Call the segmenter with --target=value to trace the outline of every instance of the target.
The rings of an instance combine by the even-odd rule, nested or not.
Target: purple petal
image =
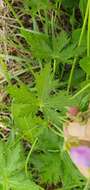
[[[90,148],[86,146],[81,146],[77,147],[72,147],[70,151],[70,154],[71,158],[76,165],[78,166],[82,166],[88,168],[90,167]]]

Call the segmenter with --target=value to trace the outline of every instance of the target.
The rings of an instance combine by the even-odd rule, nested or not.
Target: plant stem
[[[74,71],[77,58],[75,57],[73,62],[70,74],[68,83],[67,92],[68,94],[71,86],[71,84]]]
[[[53,76],[55,74],[56,68],[56,59],[54,59],[53,68]]]
[[[37,137],[32,145],[31,149],[30,150],[26,159],[25,166],[25,171],[26,175],[28,175],[28,171],[27,167],[29,159],[34,148],[37,142],[38,138]]]
[[[89,83],[84,87],[71,98],[72,99],[76,98],[78,96],[84,91],[88,88],[90,87],[90,83]]]
[[[45,15],[45,33],[48,34],[48,16],[46,10],[44,11]]]
[[[78,47],[80,47],[82,40],[85,29],[86,24],[88,16],[88,13],[89,9],[88,11],[89,4],[89,0],[88,1],[86,11],[84,20],[83,24],[82,29],[79,40],[77,48]],[[77,59],[77,57],[75,57],[73,62],[70,74],[68,83],[67,92],[68,94],[71,86],[71,84],[73,75],[76,63]]]

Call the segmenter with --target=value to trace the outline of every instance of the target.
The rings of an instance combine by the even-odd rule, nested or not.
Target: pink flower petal
[[[90,148],[86,146],[78,146],[80,147],[75,147],[71,148],[70,153],[73,161],[77,164],[81,164],[85,166],[86,167],[90,167]]]

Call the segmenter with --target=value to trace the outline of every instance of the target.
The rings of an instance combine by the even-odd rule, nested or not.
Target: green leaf
[[[62,63],[66,63],[69,60],[76,56],[77,56],[77,57],[82,55],[85,52],[86,48],[86,32],[84,32],[84,33],[81,45],[78,48],[77,46],[79,41],[81,30],[82,29],[76,29],[78,30],[74,30],[72,33],[72,39],[69,38],[66,32],[62,31],[58,36],[53,39],[53,52],[52,57],[57,59],[61,61]]]
[[[23,84],[21,84],[19,88],[15,86],[11,86],[7,89],[9,93],[13,99],[11,110],[14,120],[15,130],[19,129],[20,134],[26,139],[27,139],[32,142],[34,141],[36,137],[39,137],[42,133],[44,129],[44,127],[47,127],[49,122],[60,126],[61,128],[61,123],[63,121],[63,114],[65,114],[67,105],[68,106],[70,106],[74,103],[66,93],[65,91],[63,92],[58,93],[56,89],[58,85],[58,81],[54,79],[52,71],[51,73],[51,68],[50,64],[47,64],[40,72],[36,73],[35,79],[36,78],[34,90],[31,91],[30,89]],[[61,115],[62,117],[62,121],[61,120]]]
[[[51,72],[51,68],[50,64],[47,64],[40,73],[41,74],[37,74],[36,77],[36,87],[38,95],[39,100],[41,103],[42,105],[48,97],[50,92],[55,86],[55,81],[53,79],[53,74]]]
[[[74,189],[76,187],[80,187],[78,188],[83,189],[84,179],[85,181],[85,179],[75,167],[70,158],[68,153],[65,151],[63,151],[61,155],[62,159],[61,157],[62,161],[62,166],[61,164],[62,168],[62,178],[61,176],[63,183],[64,190],[65,189],[71,190]],[[71,178],[70,179],[70,180],[67,179]]]
[[[50,151],[54,152],[52,151],[59,150],[61,146],[61,144],[62,144],[60,140],[61,140],[60,137],[55,134],[50,130],[52,129],[46,128],[45,127],[42,133],[39,137],[38,142],[38,149],[42,149],[41,150],[46,152]]]
[[[46,120],[42,120],[39,116],[38,118],[34,112],[33,116],[32,113],[28,113],[30,114],[27,116],[23,116],[20,111],[21,116],[18,115],[15,106],[17,106],[17,110],[19,106],[20,105],[15,105],[14,103],[13,108],[13,113],[12,111],[14,118],[15,126],[18,130],[19,128],[19,131],[25,139],[27,139],[31,142],[33,142],[36,138],[37,137],[42,133],[44,126],[48,125],[46,124],[48,123],[44,121]],[[25,110],[26,110],[25,108],[24,112],[25,114]]]
[[[71,97],[70,95],[67,95],[66,91],[62,91],[62,92],[57,93],[52,96],[52,95],[48,97],[47,101],[45,103],[44,113],[47,119],[48,120],[49,120],[54,124],[58,125],[60,127],[63,120],[63,115],[65,115],[66,109],[68,107],[72,105],[76,105],[76,101],[74,99],[72,102]]]
[[[61,31],[59,35],[58,33],[57,37],[54,37],[53,40],[53,57],[56,57],[58,54],[59,56],[59,54],[63,48],[65,48],[68,43],[70,40],[68,37],[67,33],[65,31]]]
[[[70,96],[65,93],[67,92],[63,91],[58,93],[57,94],[50,97],[48,103],[50,107],[54,109],[54,108],[59,110],[63,110],[65,107],[69,106],[70,102],[71,104]]]
[[[16,101],[14,102],[26,104],[31,103],[33,104],[34,101],[36,101],[34,90],[33,93],[28,86],[23,83],[19,85],[21,86],[17,87],[16,85],[14,86],[10,86],[8,87],[8,91],[13,99],[14,100]]]
[[[13,100],[12,107],[12,113],[14,113],[14,116],[17,117],[28,117],[31,112],[32,115],[37,112],[37,109],[38,105],[36,96],[34,92],[35,91],[31,92],[30,90],[26,85],[22,84],[21,84],[19,88],[16,86],[12,86],[12,85],[8,87],[8,92],[11,96]]]
[[[55,106],[53,110],[51,107],[51,104],[49,107],[48,105],[44,108],[45,110],[44,109],[45,118],[46,120],[51,122],[52,124],[56,124],[56,125],[61,127],[61,122],[62,122],[60,118],[61,115],[62,117],[62,112],[60,113],[55,110]]]
[[[86,9],[87,1],[88,0],[80,0],[79,5],[80,10],[83,18],[84,19]]]
[[[36,33],[30,33],[30,32],[23,29],[21,29],[21,34],[25,39],[29,46],[30,48],[31,46],[31,51],[34,57],[42,59],[49,58],[51,57],[52,51],[51,47],[49,46],[51,46],[49,36],[43,33],[38,33],[40,32]]]
[[[79,63],[81,67],[86,73],[86,74],[90,75],[90,57],[85,57],[79,61],[81,62]]]
[[[78,45],[81,33],[82,29],[83,28],[79,28],[72,31],[72,37],[71,41],[74,45]],[[87,31],[85,30],[83,34],[83,35],[80,47],[84,47],[85,49],[87,42],[86,44],[87,40]]]
[[[34,166],[37,172],[38,171],[39,173],[39,177],[40,175],[41,180],[43,183],[52,184],[52,183],[56,184],[60,181],[61,167],[60,157],[60,153],[48,153],[46,154],[41,153],[37,154],[33,154],[32,159],[31,157],[31,162]]]
[[[12,145],[12,146],[4,142],[1,142],[0,140],[0,185],[4,187],[8,187],[8,189],[19,190],[32,190],[32,189],[36,190],[40,190],[41,188],[32,181],[30,175],[27,177],[26,177],[24,169],[25,162],[23,153],[22,148],[20,144],[16,144],[15,146],[15,139]]]
[[[85,75],[84,71],[80,68],[77,69],[77,67],[74,71],[73,79],[72,80],[72,84],[71,85],[75,87],[77,90],[78,88],[79,87],[80,87],[81,82],[84,81],[85,77]]]
[[[61,146],[62,148],[63,141],[60,137],[53,133],[50,128],[44,128],[43,132],[40,136],[38,140],[37,148],[37,152],[32,153],[32,155],[30,159],[30,163],[34,165],[34,168],[36,172],[36,174],[38,170],[39,175],[39,179],[40,177],[42,182],[50,184],[55,183],[55,184],[59,182],[60,180],[61,171],[60,167],[61,165],[60,152]]]
[[[74,57],[74,48],[75,48],[73,44],[70,44],[66,47],[68,48],[63,49],[63,50],[60,54],[60,58],[62,61],[63,62],[67,61],[69,59]]]
[[[17,170],[18,172],[18,168],[20,170],[22,170],[23,165],[22,161],[23,159],[23,155],[21,153],[22,150],[20,144],[19,144],[15,147],[13,148],[15,149],[8,149],[7,152],[7,169],[6,169],[8,174],[11,176],[13,172],[16,173],[15,171]]]
[[[23,2],[25,10],[29,12],[27,13],[30,14],[31,12],[32,16],[35,16],[38,11],[41,10],[46,10],[50,8],[50,2],[47,0],[42,0],[44,1],[40,0],[36,1],[38,0],[25,0],[27,1]]]
[[[34,183],[35,182],[28,180],[30,179],[27,179],[23,176],[21,176],[21,178],[19,182],[18,183],[17,178],[15,179],[16,178],[12,178],[12,181],[16,182],[14,183],[12,182],[11,188],[12,186],[13,190],[27,190],[25,189],[29,190],[33,190],[31,189],[36,190],[43,190],[43,188],[42,188]],[[17,177],[18,177],[18,176],[17,175]],[[20,179],[20,176],[19,177]]]
[[[65,1],[67,0],[62,0],[62,2],[66,8],[70,8],[70,9],[74,7],[76,4],[77,6],[78,0],[75,0],[71,1],[73,0],[69,0]]]

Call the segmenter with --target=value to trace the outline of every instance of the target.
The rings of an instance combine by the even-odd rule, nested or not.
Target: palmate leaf
[[[61,31],[61,32],[58,36],[53,38],[53,57],[60,53],[61,52],[63,48],[65,48],[68,43],[69,43],[70,39],[69,37],[68,39],[68,36],[66,32],[65,31]]]
[[[61,120],[59,117],[60,117],[61,113],[60,113],[54,109],[51,109],[53,108],[46,106],[48,107],[44,107],[43,111],[45,115],[45,119],[48,121],[50,121],[50,123],[55,124],[58,126],[61,126],[62,121]]]
[[[32,159],[31,157],[31,162],[34,166],[36,170],[37,171],[38,171],[40,177],[42,182],[50,184],[55,183],[53,184],[57,184],[60,180],[61,165],[59,164],[61,164],[60,159],[60,153],[48,153],[46,154],[40,153],[38,154],[33,154]]]
[[[60,59],[63,61],[61,62],[66,61],[69,59],[74,57],[74,53],[75,49],[73,44],[70,44],[64,49],[63,50],[60,54]]]
[[[53,102],[53,105],[50,104],[51,100],[50,103],[48,99],[48,101],[44,108],[43,109],[43,110],[45,117],[46,120],[50,121],[50,124],[51,122],[54,126],[54,124],[60,127],[61,127],[62,124],[64,120],[64,116],[67,109],[65,108],[68,106],[68,102],[67,100],[67,104],[64,104],[63,102],[63,106],[65,107],[61,107],[59,106],[61,101],[63,101],[63,99],[60,100],[59,98],[59,105],[57,106],[55,106],[55,102]],[[59,107],[59,109],[56,108]]]
[[[47,127],[47,122],[43,120],[39,117],[36,117],[35,113],[33,117],[32,112],[31,114],[30,111],[28,116],[23,115],[25,116],[23,116],[20,111],[21,116],[20,116],[17,114],[18,113],[18,109],[19,105],[15,105],[15,103],[12,108],[13,108],[12,115],[13,113],[14,121],[16,129],[19,129],[19,131],[26,140],[27,138],[30,142],[34,142],[34,141],[43,131],[43,129],[46,125]],[[17,112],[16,111],[16,106],[17,108]],[[25,108],[24,111],[25,113]]]
[[[54,95],[49,97],[47,103],[48,106],[54,109],[56,109],[62,111],[64,109],[66,108],[64,107],[70,106],[71,102],[70,98],[72,97],[68,96],[66,92],[64,91],[60,91],[60,92]],[[72,103],[73,105],[74,100]]]
[[[52,54],[52,50],[50,46],[52,45],[50,45],[51,43],[49,37],[49,36],[43,33],[38,33],[40,32],[36,33],[30,33],[30,32],[23,29],[21,29],[21,34],[25,39],[29,46],[34,57],[38,59],[41,59],[50,58]]]
[[[58,81],[53,78],[54,77],[52,72],[51,71],[51,66],[52,65],[48,64],[46,65],[45,65],[44,69],[37,75],[36,76],[36,87],[39,101],[41,101],[43,103],[47,100],[49,96],[51,91],[55,89],[58,85]]]
[[[52,71],[51,73],[51,68],[49,64],[48,63],[40,73],[36,74],[36,83],[35,90],[32,91],[27,87],[23,84],[21,84],[19,88],[15,86],[12,86],[8,88],[9,93],[13,99],[11,110],[16,128],[19,128],[23,136],[27,138],[32,141],[43,132],[43,128],[47,126],[48,126],[49,121],[50,122],[54,123],[60,126],[61,122],[60,115],[66,111],[66,107],[72,105],[74,101],[71,101],[71,97],[67,95],[65,91],[63,92],[56,93],[56,89],[58,85],[58,81],[54,79]],[[39,110],[41,113],[41,117],[39,114],[38,116]]]
[[[38,102],[36,96],[34,92],[31,92],[29,88],[23,84],[19,86],[21,87],[19,88],[16,86],[9,86],[8,91],[12,98],[13,98],[12,107],[11,105],[11,110],[14,120],[15,127],[18,129],[19,127],[19,130],[24,137],[30,139],[28,140],[32,139],[32,140],[40,133],[41,126],[41,122],[40,118],[37,118],[36,120],[36,114],[38,110]],[[37,129],[38,124],[40,127],[38,128]]]
[[[53,74],[51,68],[49,64],[47,64],[39,73],[34,76],[36,76],[35,85],[34,89],[31,92],[30,88],[25,86],[26,85],[21,84],[19,88],[15,86],[12,86],[8,89],[9,93],[13,99],[11,109],[12,115],[14,120],[14,124],[16,128],[19,132],[20,136],[22,135],[22,138],[29,140],[30,144],[34,143],[35,140],[38,136],[38,140],[34,154],[35,158],[34,160],[34,156],[30,161],[34,166],[35,167],[35,171],[39,171],[39,175],[43,182],[52,183],[56,183],[60,182],[61,174],[60,166],[61,164],[60,153],[62,148],[63,142],[63,138],[60,137],[55,134],[51,131],[52,125],[56,124],[59,127],[61,127],[61,120],[60,116],[62,116],[62,118],[67,106],[74,104],[71,99],[71,96],[68,96],[65,91],[61,92],[58,92],[58,81],[54,80]],[[40,161],[40,165],[34,164]],[[17,184],[15,180],[14,182],[16,184]],[[23,190],[24,186],[24,184],[22,188]],[[4,162],[3,158],[2,159]],[[13,167],[12,168],[14,171]]]
[[[51,183],[58,184],[56,183],[60,182],[61,170],[61,160],[60,151],[62,147],[63,141],[60,137],[53,133],[50,128],[44,128],[43,132],[39,137],[37,147],[37,152],[33,152],[31,157],[30,159],[30,163],[33,164],[34,169],[39,176],[37,176],[41,179],[42,183],[44,183],[53,184]]]
[[[42,0],[44,1],[40,0],[36,1],[38,0],[25,0],[27,1],[23,2],[25,10],[29,12],[30,15],[30,12],[32,16],[35,16],[37,12],[37,11],[42,10],[48,10],[50,8],[50,4],[49,0]]]
[[[21,29],[21,33],[22,37],[24,37],[29,46],[34,57],[38,59],[50,59],[48,60],[57,59],[61,61],[59,62],[65,63],[69,60],[76,56],[78,57],[78,56],[82,55],[83,51],[84,53],[86,49],[86,37],[84,34],[83,42],[80,47],[75,46],[78,44],[79,38],[78,38],[77,42],[74,40],[69,37],[65,31],[61,31],[57,36],[52,39],[51,38],[50,36],[43,33],[38,33],[40,32],[34,33],[34,32],[32,33],[28,31],[24,30],[26,29]],[[77,36],[76,32],[74,32],[72,38],[75,38],[75,35],[78,37],[80,37],[80,35]],[[77,30],[77,34],[78,33],[80,34],[80,30],[79,33]],[[76,42],[74,44],[73,40],[74,41]]]
[[[42,133],[39,137],[38,142],[38,149],[40,149],[45,152],[50,152],[48,151],[54,152],[55,151],[59,151],[62,146],[63,141],[60,137],[53,133],[50,128],[44,128],[43,132]]]
[[[63,151],[61,155],[62,159],[61,157],[62,161],[61,163],[62,169],[61,168],[62,174],[61,176],[63,177],[61,177],[63,182],[63,187],[65,190],[68,189],[66,190],[71,190],[75,188],[83,189],[83,185],[85,184],[85,179],[75,167],[72,162],[67,152],[68,151]]]
[[[32,133],[35,131],[32,131],[33,126],[35,129],[37,124],[38,126],[38,123],[41,123],[41,120],[37,118],[37,121],[36,119],[36,115],[38,108],[38,104],[37,99],[35,93],[30,91],[30,90],[26,85],[22,84],[22,86],[21,84],[19,89],[17,86],[9,86],[8,91],[12,98],[13,98],[12,107],[11,105],[11,110],[14,120],[14,121],[16,128],[19,128],[22,133],[25,137],[29,137],[29,140],[32,135]],[[36,129],[36,134],[38,133]],[[38,130],[39,132],[39,129]]]
[[[42,72],[39,72],[41,73],[37,75],[36,78],[36,87],[38,95],[38,97],[42,103],[42,100],[44,103],[44,99],[47,99],[47,97],[51,89],[51,81],[52,83],[51,78],[50,72],[51,68],[50,70],[50,65],[46,65]]]
[[[34,183],[32,180],[30,180],[24,176],[22,175],[20,175],[16,177],[12,177],[11,180],[11,186],[12,190],[27,190],[25,189],[29,190],[33,190],[31,189],[36,190],[42,190],[44,189]],[[19,182],[17,179],[17,178],[21,180]]]
[[[75,103],[75,101],[71,101],[70,97],[65,91],[57,93],[52,94],[51,92],[55,91],[55,90],[58,86],[58,81],[54,81],[52,72],[51,71],[50,65],[46,65],[44,69],[40,72],[40,74],[36,76],[36,86],[38,98],[40,103],[39,102],[40,106],[40,107],[45,116],[45,119],[50,121],[51,120],[53,124],[54,122],[60,124],[59,119],[60,121],[59,117],[60,113],[57,112],[57,110],[62,112],[65,111],[67,106],[71,106],[70,105]]]
[[[14,102],[16,103],[29,104],[29,103],[34,105],[34,103],[36,100],[35,94],[32,94],[35,92],[31,92],[29,88],[24,84],[23,83],[19,85],[21,86],[19,87],[18,88],[16,84],[15,86],[11,85],[11,87],[9,84],[8,91],[8,92],[13,99]]]
[[[25,187],[28,190],[32,190],[32,188],[36,190],[40,190],[40,187],[35,184],[30,178],[31,177],[26,177],[24,169],[24,166],[25,162],[23,154],[21,145],[19,144],[14,145],[12,146],[8,146],[10,145],[4,142],[0,141],[0,184],[2,188],[2,190],[5,189],[10,190],[10,189],[14,190],[19,189],[25,190]]]
[[[75,56],[75,49],[76,51],[75,44],[71,42],[74,42],[72,41],[71,41],[70,37],[68,37],[67,33],[65,31],[61,31],[61,32],[58,36],[53,39],[53,53],[52,57],[55,58],[59,59],[61,62],[64,62],[71,58]]]
[[[63,108],[63,107],[71,102],[70,99],[71,97],[67,95],[67,92],[65,91],[57,93],[53,93],[53,94],[50,92],[55,91],[56,91],[56,89],[59,85],[57,80],[54,80],[54,77],[52,71],[51,73],[51,68],[49,64],[47,65],[46,65],[42,71],[36,76],[36,84],[37,94],[40,101],[41,99],[41,102],[45,105],[43,106],[47,106],[49,105],[53,108],[54,106],[56,110],[57,109]]]
[[[58,125],[60,128],[62,121],[63,123],[63,117],[65,114],[68,107],[72,106],[77,105],[77,104],[76,100],[72,100],[71,102],[71,97],[70,95],[66,95],[68,94],[64,91],[57,93],[56,94],[52,96],[48,96],[48,99],[46,100],[44,109],[44,113],[47,119],[53,123],[54,124]]]
[[[54,55],[56,57],[53,57],[59,59],[62,63],[66,63],[67,61],[72,59],[72,58],[81,56],[85,51],[86,50],[86,46],[81,45],[80,47],[75,47],[75,44],[71,43],[67,45],[61,52],[57,53]]]
[[[73,0],[69,0],[65,1],[67,0],[62,0],[62,2],[64,5],[64,7],[72,9],[70,8],[72,8],[78,4],[78,0],[75,0],[71,1]]]
[[[43,131],[42,124],[42,120],[41,118],[36,116],[37,112],[38,114],[39,105],[37,97],[36,99],[36,94],[33,92],[31,93],[30,89],[26,87],[26,86],[22,84],[19,89],[17,86],[10,86],[8,89],[9,94],[10,94],[13,99],[12,106],[11,105],[11,110],[13,117],[16,130],[19,129],[19,131],[23,137],[24,137],[32,142],[40,133],[41,135],[42,129]],[[47,125],[46,124],[43,120],[43,126]]]

